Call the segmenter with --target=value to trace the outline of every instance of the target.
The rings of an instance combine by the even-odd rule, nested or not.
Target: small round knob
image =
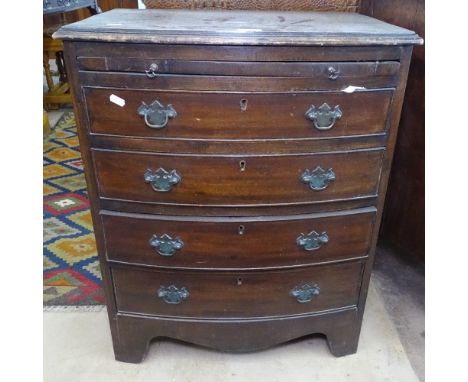
[[[339,74],[339,70],[331,66],[327,69],[328,78],[332,80],[336,80],[338,78]]]
[[[149,69],[145,71],[146,74],[148,78],[155,78],[157,74],[158,69],[158,65],[156,63],[152,63],[149,68]]]

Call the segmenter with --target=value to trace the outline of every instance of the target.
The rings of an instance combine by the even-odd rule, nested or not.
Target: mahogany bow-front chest
[[[332,354],[340,356],[356,352],[412,48],[422,40],[413,32],[354,13],[156,10],[113,10],[64,27],[54,36],[65,40],[66,65],[73,89],[81,145],[116,359],[129,362],[141,362],[152,338],[168,337],[226,351],[253,351],[313,333],[325,334]]]

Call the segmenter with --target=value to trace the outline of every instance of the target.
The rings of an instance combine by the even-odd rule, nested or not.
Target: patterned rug
[[[43,193],[44,198],[43,217],[43,282],[44,290],[43,295],[44,305],[100,305],[104,303],[104,294],[101,286],[102,282],[97,255],[83,169],[78,140],[74,115],[72,111],[67,111],[58,122],[50,135],[44,142]]]

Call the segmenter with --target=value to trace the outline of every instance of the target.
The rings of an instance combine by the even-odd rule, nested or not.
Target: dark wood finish
[[[219,218],[159,216],[129,214],[121,214],[109,211],[101,211],[106,241],[106,252],[109,260],[119,262],[170,268],[217,269],[261,269],[298,266],[344,260],[367,256],[374,220],[375,208],[345,212],[292,216],[240,218]],[[149,245],[149,239],[155,234],[159,236],[166,234],[183,239],[184,246],[172,256],[162,256]],[[330,241],[315,251],[306,251],[295,242],[301,233],[307,234],[313,230],[319,233],[326,232]],[[133,229],[128,231],[129,225]]]
[[[162,74],[150,80],[145,74],[134,73],[102,72],[80,71],[80,81],[84,87],[107,87],[158,90],[204,91],[253,92],[287,92],[294,93],[303,91],[336,90],[341,91],[346,88],[341,81],[331,81],[327,78],[303,77],[262,77],[240,76],[216,76],[170,75]],[[387,76],[376,76],[370,78],[363,83],[356,85],[352,82],[351,86],[359,86],[364,85],[369,88],[379,88],[391,85]]]
[[[226,139],[263,139],[324,138],[384,133],[386,127],[386,120],[392,97],[392,90],[356,92],[351,94],[341,92],[268,94],[260,93],[220,93],[154,92],[125,89],[85,88],[84,92],[88,108],[90,131],[94,133],[137,137],[207,139],[213,140]],[[150,104],[156,100],[165,105],[171,104],[178,114],[168,122],[167,126],[161,129],[149,128],[142,117],[136,112],[143,103]],[[339,106],[343,114],[329,130],[319,130],[314,127],[314,123],[305,116],[306,111],[313,105],[317,108],[325,103],[332,107]],[[111,95],[115,95],[126,101],[123,107],[109,101]],[[246,100],[246,110],[242,110],[240,106],[241,100]]]
[[[235,31],[229,22],[220,34],[212,19],[210,28],[196,19],[202,14],[209,18],[212,13],[114,12],[61,30],[57,35],[65,38],[66,59],[73,87],[80,139],[103,278],[107,297],[108,311],[116,359],[128,362],[141,362],[152,338],[169,337],[227,351],[250,351],[264,348],[312,333],[325,334],[333,355],[340,356],[356,352],[367,292],[413,44],[422,42],[414,33],[356,15],[330,14],[326,16],[308,13],[300,15],[267,13],[264,32]],[[227,107],[225,114],[214,114],[219,121],[218,129],[231,125],[229,133],[212,130],[201,139],[191,135],[170,137],[122,136],[90,133],[89,127],[93,117],[111,125],[110,109],[87,104],[84,96],[100,86],[127,92],[130,101],[141,91],[195,95],[210,91],[223,97],[226,92],[251,93],[272,92],[292,106],[302,91],[341,91],[344,85],[309,77],[298,77],[284,69],[282,76],[274,77],[267,71],[256,76],[213,75],[163,74],[151,80],[142,73],[80,70],[76,57],[125,57],[154,58],[157,51],[168,53],[160,59],[211,62],[245,62],[246,73],[255,73],[260,67],[256,62],[320,63],[330,62],[345,63],[377,61],[399,62],[399,71],[390,89],[369,93],[393,94],[388,110],[366,111],[362,117],[347,111],[351,122],[360,119],[364,129],[357,133],[323,137],[286,136],[268,118],[276,109],[289,110],[278,103],[264,104],[265,122],[252,125],[251,130],[271,129],[266,140],[258,131],[241,138],[233,133],[231,119],[239,117]],[[153,231],[163,228],[183,232],[187,247],[172,258],[153,260],[141,240]],[[294,237],[286,243],[281,241],[298,229],[313,230],[312,224],[319,230],[329,230],[329,241],[308,258],[294,247]],[[167,193],[156,193],[143,179],[143,173],[152,166],[181,171],[182,181]],[[298,179],[306,167],[312,170],[317,165],[335,170],[336,178],[324,191],[314,191]],[[167,304],[158,297],[159,287],[172,285],[189,288],[189,298],[179,304]],[[291,289],[307,282],[320,285],[320,293],[308,303],[300,303],[290,295]],[[231,229],[244,225],[245,232],[238,244],[231,239]],[[261,17],[259,13],[242,13],[250,28]],[[189,248],[195,262],[209,261],[209,265],[198,267],[188,263]],[[117,30],[108,25],[120,14],[123,27]],[[373,116],[380,118],[379,131],[373,130],[378,125],[367,123]],[[247,163],[242,172],[238,163],[243,160]],[[228,63],[228,71],[240,70]],[[176,42],[181,45],[159,45]],[[358,93],[345,99],[364,95]],[[210,97],[207,107],[215,101]]]
[[[365,85],[367,81],[377,77],[388,77],[388,87],[396,83],[396,79],[399,69],[399,63],[394,61],[368,62],[323,62],[319,63],[311,62],[252,62],[247,67],[243,61],[215,61],[162,59],[156,56],[143,59],[139,57],[107,57],[77,57],[78,63],[81,70],[130,72],[145,73],[152,65],[157,64],[156,75],[165,74],[225,75],[248,76],[267,76],[280,77],[284,76],[297,77],[314,77],[337,82],[341,85],[345,82]],[[330,78],[327,72],[330,67],[337,71],[337,78]]]
[[[101,58],[136,57],[140,60],[144,60],[157,58],[168,60],[199,61],[227,61],[258,62],[344,62],[351,62],[356,63],[356,57],[360,56],[360,61],[399,61],[402,49],[400,46],[376,46],[370,47],[364,46],[330,47],[326,49],[316,46],[308,46],[306,50],[302,47],[292,46],[285,47],[264,45],[252,46],[210,45],[168,44],[160,45],[140,43],[136,44],[128,44],[115,42],[111,44],[98,42],[77,41],[75,47],[76,58],[83,59]]]
[[[254,272],[204,272],[140,270],[128,268],[111,267],[114,282],[117,308],[120,313],[135,313],[161,316],[219,318],[248,318],[297,315],[298,314],[313,313],[356,306],[358,298],[362,268],[362,262],[349,262],[340,264],[290,270]],[[186,287],[190,295],[186,300],[178,304],[168,304],[156,295],[160,286]],[[298,303],[296,298],[290,295],[290,290],[306,282],[320,286],[320,293],[307,303]]]
[[[385,132],[380,134],[357,136],[348,136],[318,139],[314,138],[252,139],[237,139],[223,140],[179,138],[175,139],[157,138],[149,139],[145,137],[129,137],[95,134],[90,134],[90,139],[94,147],[127,151],[142,151],[166,153],[180,152],[190,154],[244,154],[287,154],[296,153],[340,151],[349,151],[363,149],[369,149],[385,146],[387,138]]]
[[[253,206],[251,205],[242,207],[222,206],[213,207],[198,205],[190,205],[192,206],[180,205],[152,204],[135,201],[124,201],[108,199],[101,199],[100,203],[102,210],[110,210],[131,213],[145,213],[161,215],[186,216],[207,216],[220,217],[271,216],[322,213],[341,211],[347,211],[355,209],[372,207],[375,206],[378,196],[361,199],[357,198],[344,201],[335,201],[332,203],[326,203],[283,205],[263,206]]]
[[[324,334],[332,354],[338,357],[355,353],[357,349],[360,327],[357,311],[355,307],[324,313],[281,317],[281,319],[274,318],[233,320],[180,318],[117,313],[114,317],[112,324],[119,328],[120,337],[114,336],[114,350],[116,359],[125,362],[139,363],[143,360],[147,352],[150,338],[172,338],[223,351],[234,352],[248,352],[260,350],[314,333]]]
[[[424,260],[425,246],[425,161],[425,50],[424,46],[419,46],[414,49],[399,129],[399,134],[395,150],[395,155],[384,212],[380,237],[395,248],[405,256],[420,261]],[[362,9],[366,14],[416,31],[423,38],[425,34],[425,23],[424,0],[389,1],[385,0],[368,0],[366,9]]]
[[[145,154],[133,152],[121,152],[92,149],[93,156],[100,197],[104,198],[152,203],[186,205],[231,206],[289,204],[302,204],[359,198],[374,197],[378,192],[378,183],[382,162],[383,150],[359,151],[354,152],[271,156],[215,156],[156,154]],[[175,170],[183,179],[169,192],[154,192],[150,184],[144,182],[144,173],[149,169],[155,171],[161,167],[167,171]],[[325,189],[320,191],[313,190],[299,179],[306,169],[313,170],[318,166],[326,170],[332,168],[336,175],[336,180]],[[240,170],[240,161],[246,161],[245,171]]]

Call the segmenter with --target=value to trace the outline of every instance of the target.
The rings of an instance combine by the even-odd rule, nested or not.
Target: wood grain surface
[[[145,43],[130,44],[115,42],[111,43],[90,41],[74,41],[75,51],[75,59],[80,60],[97,58],[106,61],[121,58],[131,57],[140,60],[155,59],[193,61],[227,61],[258,62],[302,62],[335,62],[380,61],[399,61],[402,50],[402,46],[309,46],[305,49],[300,46],[275,46],[261,45],[255,46],[215,45],[167,44],[162,45]]]
[[[291,270],[254,272],[201,272],[145,270],[115,267],[111,268],[114,282],[117,307],[119,312],[128,313],[136,312],[142,314],[162,316],[183,317],[240,318],[254,317],[287,316],[355,306],[358,298],[362,268],[362,262],[351,262],[338,264]],[[185,287],[189,293],[188,299],[178,304],[168,304],[158,297],[157,292],[160,287],[171,285],[181,288]],[[307,303],[300,303],[290,293],[292,289],[305,283],[319,286],[320,294]]]
[[[324,92],[273,94],[251,93],[225,93],[167,92],[146,91],[127,89],[84,88],[87,105],[91,133],[136,137],[203,139],[215,140],[224,139],[263,139],[324,138],[365,135],[383,133],[386,129],[386,120],[392,97],[392,90],[367,91],[348,94],[341,92]],[[166,126],[160,129],[152,129],[145,124],[144,118],[136,112],[143,103],[149,105],[158,100],[164,106],[171,105],[177,111],[177,116],[169,120]],[[332,108],[337,107],[342,111],[342,117],[336,120],[332,128],[320,131],[305,114],[313,106],[317,109],[326,103]],[[110,102],[111,96],[116,96],[125,101],[123,106]],[[241,109],[241,102],[245,102],[245,109]]]
[[[100,56],[90,57],[77,57],[80,70],[99,71],[130,72],[144,73],[153,65],[158,65],[154,75],[166,74],[226,75],[245,76],[265,76],[280,77],[284,76],[297,77],[320,77],[334,81],[339,80],[346,80],[350,83],[360,83],[372,77],[388,77],[389,85],[394,84],[399,68],[399,63],[394,61],[366,62],[276,62],[269,62],[255,61],[246,66],[244,61],[235,61],[221,60],[217,61],[203,60],[184,60],[162,59],[154,53],[154,56],[146,58],[117,56],[113,57]],[[330,78],[328,72],[329,67],[337,73],[336,78]]]
[[[362,87],[374,89],[393,85],[393,79],[387,75],[369,77],[359,82],[354,82],[343,79],[335,81],[331,81],[323,76],[319,77],[302,77],[234,76],[179,75],[161,74],[152,79],[148,79],[147,74],[137,73],[80,71],[79,75],[82,86],[87,87],[130,88],[135,89],[185,91],[247,92],[284,92],[293,93],[307,91],[336,90],[343,91],[350,86]]]
[[[152,203],[182,205],[229,206],[291,204],[304,204],[338,200],[371,197],[378,193],[378,182],[381,170],[383,150],[377,150],[307,155],[257,156],[210,156],[188,155],[148,154],[133,152],[108,151],[92,149],[100,197],[104,198]],[[170,192],[156,192],[144,180],[144,173],[149,169],[155,172],[159,167],[169,171],[176,170],[182,179]],[[306,169],[313,170],[319,166],[325,170],[333,169],[337,179],[321,192],[313,190],[299,179]],[[240,161],[245,161],[245,170],[241,172]]]
[[[298,266],[343,260],[367,256],[375,215],[375,209],[370,208],[345,212],[306,215],[247,218],[220,218],[160,216],[115,213],[111,211],[101,211],[106,243],[106,252],[109,260],[117,262],[171,268],[220,269],[260,269]],[[172,238],[179,238],[183,243],[183,247],[171,256],[162,256],[149,245],[149,239],[154,235],[161,236],[168,233]],[[307,251],[296,243],[296,239],[303,233],[308,235],[312,230],[320,234],[326,232],[330,241],[315,251]]]

